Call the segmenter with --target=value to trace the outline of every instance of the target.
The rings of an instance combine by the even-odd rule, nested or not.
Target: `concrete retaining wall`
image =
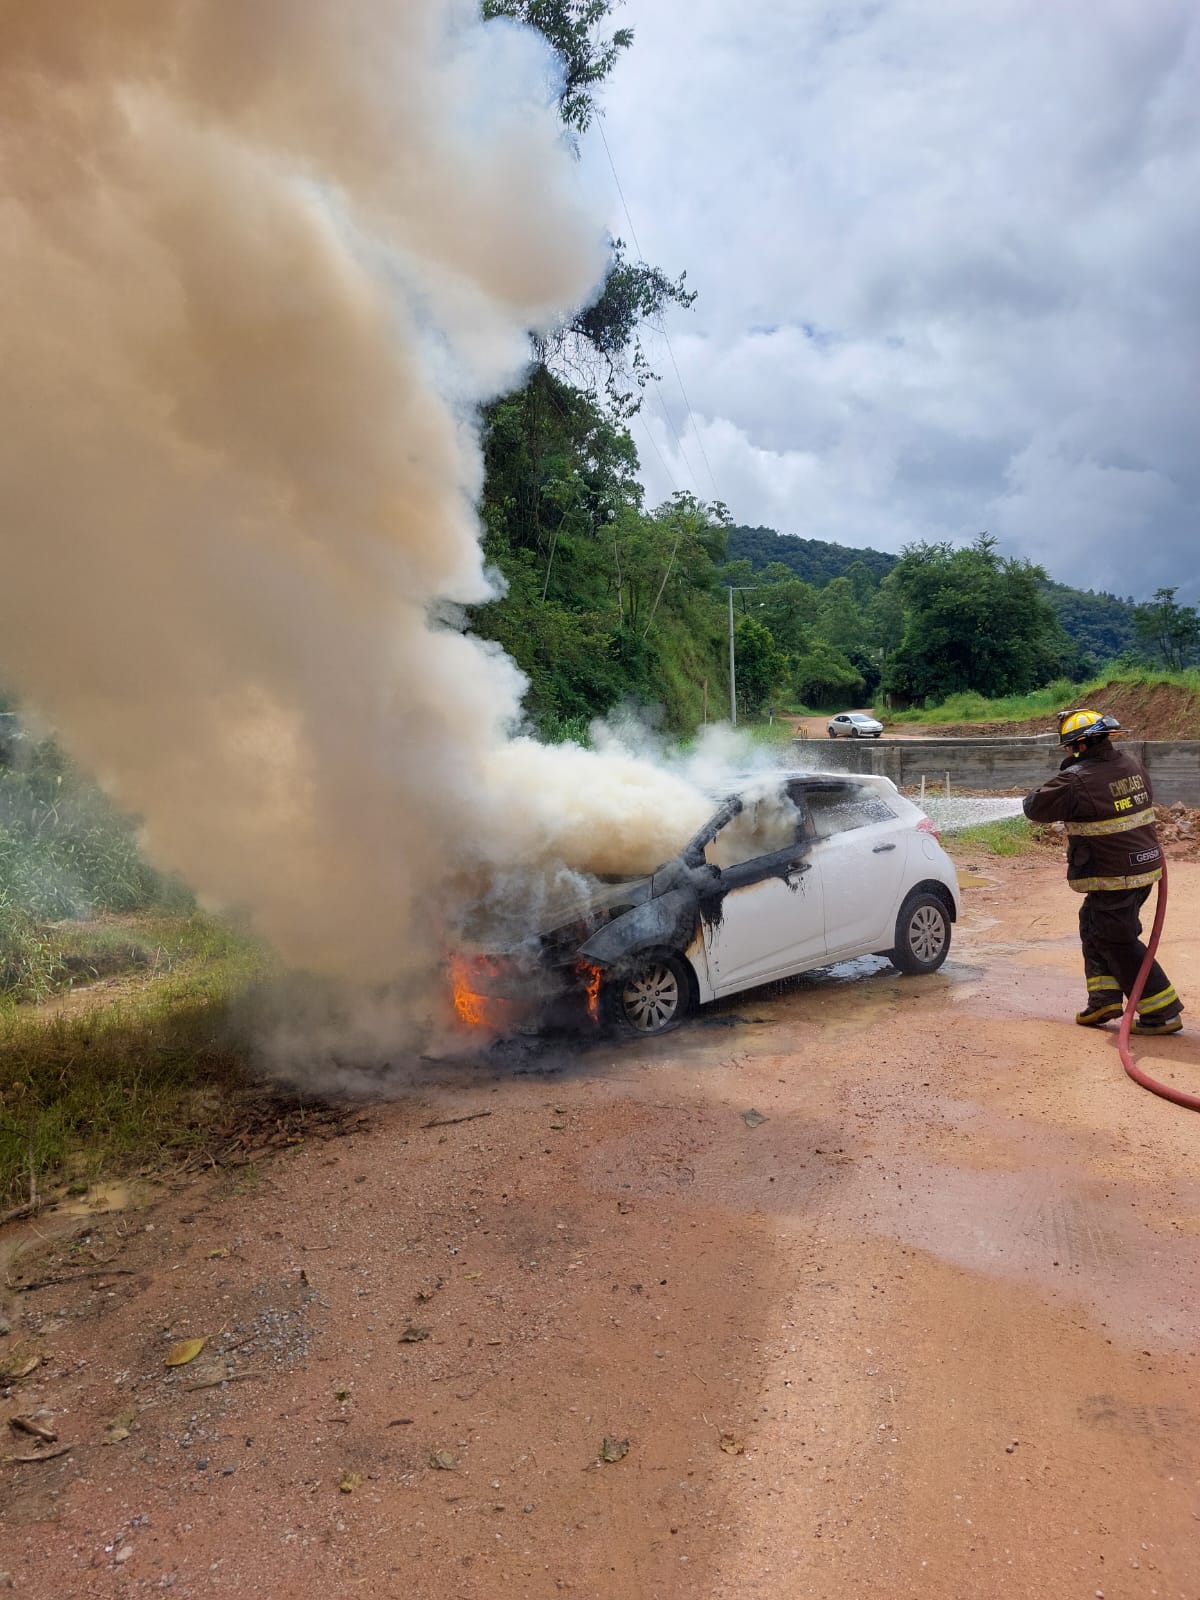
[[[1052,738],[888,740],[886,736],[877,740],[796,740],[794,746],[799,764],[830,770],[882,774],[902,787],[918,786],[923,775],[931,787],[942,785],[948,772],[952,789],[1027,790],[1048,779],[1058,768],[1064,756]],[[1200,741],[1123,741],[1123,745],[1137,755],[1151,776],[1156,802],[1166,805],[1179,801],[1200,807]]]

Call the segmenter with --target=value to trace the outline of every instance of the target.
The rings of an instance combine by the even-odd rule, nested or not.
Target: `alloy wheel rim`
[[[945,942],[945,920],[943,914],[933,906],[921,906],[914,912],[910,925],[910,942],[914,955],[923,962],[931,961],[941,953]]]
[[[632,1026],[640,1031],[657,1031],[675,1018],[679,1009],[680,993],[678,980],[670,968],[664,965],[654,967],[640,973],[625,984],[622,993],[622,1002],[625,1015]]]

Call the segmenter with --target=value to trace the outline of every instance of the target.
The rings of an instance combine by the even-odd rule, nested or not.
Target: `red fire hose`
[[[1200,1097],[1169,1086],[1153,1078],[1141,1069],[1131,1055],[1129,1044],[1130,1034],[1136,1006],[1141,997],[1155,957],[1164,921],[1167,901],[1167,871],[1165,861],[1158,885],[1155,916],[1146,955],[1122,1017],[1118,1037],[1118,1048],[1125,1071],[1136,1082],[1153,1093],[1187,1108],[1200,1111]]]

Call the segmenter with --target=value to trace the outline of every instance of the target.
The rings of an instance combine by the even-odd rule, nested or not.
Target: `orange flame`
[[[598,1023],[600,1019],[600,994],[602,979],[602,970],[586,962],[579,962],[578,971],[585,981],[585,990],[589,1015],[592,1021]]]
[[[472,990],[468,981],[467,963],[460,958],[451,958],[449,964],[454,1009],[459,1021],[470,1028],[486,1026],[486,1003],[484,998]]]

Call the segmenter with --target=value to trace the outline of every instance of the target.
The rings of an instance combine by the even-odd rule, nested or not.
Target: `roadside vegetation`
[[[228,1111],[228,1095],[247,1078],[229,1024],[230,1008],[265,974],[268,959],[252,941],[198,909],[184,885],[156,873],[138,852],[136,824],[114,812],[98,789],[78,774],[53,742],[32,739],[8,706],[0,755],[0,1212],[35,1199],[54,1183],[124,1172],[200,1143]]]
[[[120,969],[110,989],[68,994],[43,1006],[0,1004],[0,1211],[34,1201],[56,1182],[84,1185],[102,1176],[123,1175],[203,1147],[229,1115],[235,1094],[248,1083],[244,1052],[230,1023],[234,1006],[265,973],[264,956],[252,944],[200,913],[182,917],[133,917],[91,929],[54,930],[54,950],[61,960]]]
[[[951,695],[938,704],[891,712],[879,705],[875,712],[890,724],[956,727],[1009,725],[1013,731],[1051,731],[1056,711],[1092,702],[1118,716],[1128,730],[1146,738],[1171,739],[1200,738],[1200,670],[1171,671],[1116,665],[1080,683],[1062,679],[1026,695],[991,698],[973,693]]]
[[[954,855],[986,853],[998,857],[1016,857],[1027,853],[1038,847],[1038,836],[1024,817],[1013,817],[988,822],[957,830],[943,841]]]

